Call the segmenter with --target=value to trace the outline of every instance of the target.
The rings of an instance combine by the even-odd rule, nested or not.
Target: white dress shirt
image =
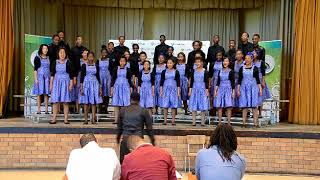
[[[121,167],[115,151],[110,148],[101,148],[96,142],[92,141],[80,149],[75,149],[71,151],[66,171],[66,173],[68,180],[119,180],[121,176]]]

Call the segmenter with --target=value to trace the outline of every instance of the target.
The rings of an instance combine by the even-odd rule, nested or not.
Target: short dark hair
[[[134,46],[137,46],[139,49],[139,45],[137,43],[133,43],[135,44],[132,44],[132,48],[134,48]]]
[[[114,47],[114,43],[112,42],[108,42],[107,46],[108,44],[108,47],[111,43]]]
[[[192,46],[194,46],[195,43],[199,43],[200,49],[202,46],[202,42],[200,40],[196,40],[192,42]]]
[[[166,36],[164,35],[160,35],[160,39],[161,37],[166,38]]]
[[[197,57],[196,56],[195,61],[200,60],[202,63],[203,61],[202,57]]]
[[[140,94],[136,92],[132,92],[130,96],[130,100],[135,102],[139,102],[140,100]]]
[[[147,56],[146,52],[145,51],[141,51],[139,55],[145,54],[143,55]]]
[[[77,35],[75,39],[77,40],[78,38],[82,38],[82,36],[78,35]]]
[[[49,51],[49,46],[46,44],[41,44],[38,51],[38,55],[42,55],[43,54],[42,50],[45,45],[48,49]],[[47,52],[47,54],[48,54],[48,53]]]
[[[235,132],[232,126],[227,124],[223,124],[225,123],[218,125],[214,131],[213,132],[210,139],[209,146],[209,147],[216,146],[217,146],[219,155],[220,155],[224,162],[226,159],[227,161],[231,161],[233,159],[231,159],[233,152],[237,150],[237,145],[238,145],[237,141],[237,137]]]
[[[125,37],[126,36],[122,35],[118,37],[118,39],[123,38],[125,39]]]
[[[216,34],[216,35],[213,36],[213,38],[216,37],[220,39],[220,36]]]
[[[230,40],[229,41],[229,42],[234,41],[232,42],[237,42],[233,39],[232,39]]]
[[[52,40],[56,37],[60,38],[59,37],[58,34],[54,34],[53,36],[52,34]]]
[[[65,34],[66,33],[62,30],[58,30],[57,33],[57,34],[61,33],[61,32]]]
[[[97,142],[96,138],[93,133],[87,133],[89,134],[84,134],[80,139],[80,144],[82,148],[89,143],[93,141],[96,142]]]
[[[247,35],[249,39],[249,33],[248,32],[244,32],[241,34],[247,34]]]
[[[89,51],[88,53],[88,57],[91,53],[92,54],[94,58],[95,55],[93,51]]]
[[[170,46],[169,45],[168,50],[171,49],[174,51],[174,47],[173,46]]]
[[[253,37],[256,36],[259,38],[260,38],[260,35],[256,33],[253,35]]]

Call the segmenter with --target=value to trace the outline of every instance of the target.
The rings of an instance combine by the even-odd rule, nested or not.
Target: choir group
[[[265,79],[265,49],[259,45],[260,38],[259,34],[253,34],[252,43],[248,41],[249,33],[243,33],[237,49],[235,40],[229,40],[229,49],[226,53],[224,48],[219,45],[219,35],[214,35],[213,44],[208,50],[207,58],[201,49],[202,41],[194,41],[192,45],[194,50],[189,53],[187,57],[183,52],[179,52],[176,58],[173,54],[174,48],[164,43],[166,39],[165,35],[160,35],[160,44],[156,46],[152,64],[148,59],[146,52],[139,52],[139,44],[132,44],[133,51],[130,55],[129,48],[124,45],[125,39],[124,35],[119,37],[119,45],[115,47],[112,41],[101,47],[100,59],[96,60],[96,55],[85,47],[81,36],[76,37],[75,46],[71,48],[64,40],[64,31],[52,36],[52,41],[50,45],[42,44],[34,61],[34,80],[33,94],[37,95],[38,109],[37,114],[41,114],[41,100],[40,96],[44,96],[45,106],[45,113],[48,113],[49,95],[53,108],[53,117],[49,124],[56,124],[56,116],[63,105],[64,123],[68,124],[69,103],[75,104],[75,113],[79,113],[81,104],[84,108],[84,124],[88,124],[88,113],[90,108],[93,115],[92,124],[96,123],[97,104],[101,113],[108,113],[109,97],[115,112],[115,125],[118,120],[120,108],[130,104],[130,95],[134,90],[140,94],[140,106],[149,109],[150,115],[159,113],[158,108],[163,109],[164,119],[163,125],[167,125],[168,110],[171,109],[172,117],[171,123],[175,126],[175,119],[178,108],[183,108],[186,114],[192,112],[192,125],[196,127],[196,112],[201,111],[201,125],[205,126],[205,112],[209,110],[214,113],[213,109],[217,109],[220,124],[225,110],[229,125],[232,114],[232,109],[242,109],[243,127],[246,123],[248,108],[252,108],[255,128],[258,124],[259,110],[264,100],[271,97]]]

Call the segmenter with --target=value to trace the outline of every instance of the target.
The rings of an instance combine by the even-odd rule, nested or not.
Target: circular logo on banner
[[[31,53],[30,61],[33,67],[34,65],[34,59],[38,54],[38,50],[36,50]]]
[[[269,55],[266,55],[265,58],[265,63],[267,67],[266,69],[266,73],[268,74],[272,72],[275,66],[275,62],[273,57]]]

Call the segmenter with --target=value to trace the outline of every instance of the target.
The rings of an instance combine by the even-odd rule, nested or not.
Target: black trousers
[[[127,138],[125,137],[124,136],[120,144],[120,161],[121,165],[124,159],[124,156],[130,153],[130,151],[127,145]]]

